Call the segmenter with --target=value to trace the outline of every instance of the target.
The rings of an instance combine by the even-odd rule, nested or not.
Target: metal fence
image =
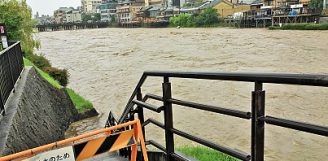
[[[111,126],[135,119],[133,118],[136,113],[144,127],[151,123],[165,130],[165,139],[166,145],[164,146],[152,140],[146,142],[152,145],[163,151],[167,157],[167,161],[188,160],[174,152],[174,134],[190,140],[211,148],[232,156],[241,160],[264,161],[264,141],[265,137],[264,130],[266,124],[269,124],[282,127],[319,135],[328,137],[328,127],[321,126],[274,117],[265,115],[265,92],[263,89],[263,84],[286,84],[312,86],[328,87],[328,75],[315,75],[293,74],[262,74],[240,73],[204,73],[182,72],[145,72],[140,80],[131,97],[124,111],[119,120],[115,120],[111,112],[106,126]],[[204,139],[199,136],[195,136],[177,129],[173,125],[172,106],[173,104],[230,116],[248,120],[250,120],[251,128],[251,154],[249,154],[221,145],[215,143],[209,140]],[[254,82],[254,91],[252,91],[252,103],[251,112],[247,112],[209,105],[201,104],[189,101],[180,100],[172,98],[170,78],[186,78],[193,79],[216,80]],[[162,90],[164,96],[159,96],[151,94],[147,94],[143,97],[141,92],[141,88],[147,77],[163,77]],[[153,119],[144,120],[143,108],[159,113],[164,112],[164,124],[158,121]],[[149,99],[151,99],[163,102],[163,106],[157,107],[145,102]]]
[[[14,89],[16,82],[20,76],[24,66],[23,61],[23,57],[21,49],[20,42],[15,42],[17,43],[12,43],[9,47],[5,49],[0,52],[0,112],[3,116],[5,112],[5,110],[4,106],[7,101],[9,96],[12,91],[14,92]]]

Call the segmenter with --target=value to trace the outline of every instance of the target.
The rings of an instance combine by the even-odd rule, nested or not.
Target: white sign
[[[1,39],[2,45],[4,49],[7,48],[8,48],[8,44],[7,37],[5,36],[1,36]]]
[[[72,146],[68,147],[67,147],[50,151],[39,154],[31,158],[24,160],[25,161],[75,161],[75,158],[73,148]]]
[[[303,4],[296,4],[294,5],[290,5],[290,8],[303,8]]]

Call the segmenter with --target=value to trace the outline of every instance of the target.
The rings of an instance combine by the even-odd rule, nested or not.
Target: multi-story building
[[[71,10],[67,11],[65,16],[66,18],[66,23],[72,23],[81,22],[82,20],[82,16],[79,10]]]
[[[106,22],[111,22],[113,17],[116,17],[116,8],[117,4],[118,4],[116,0],[107,0],[105,1],[103,0],[103,3],[98,6],[97,9],[97,13],[100,13],[101,19],[101,21]]]
[[[145,0],[145,6],[162,6],[163,2],[165,1],[161,0]]]
[[[54,11],[54,19],[55,23],[62,23],[66,22],[66,12],[72,10],[72,8],[64,7],[60,7],[60,8]]]
[[[128,23],[134,21],[137,17],[137,15],[140,11],[145,5],[145,1],[143,0],[119,0],[116,8],[117,12],[117,21],[120,23]]]
[[[102,0],[83,0],[81,1],[82,7],[82,9],[84,13],[96,13],[97,9],[97,6],[101,4],[101,3],[106,1]]]
[[[82,17],[80,11],[71,7],[70,8],[64,7],[60,7],[59,9],[54,11],[54,22],[57,23],[65,23],[80,22],[82,21]]]

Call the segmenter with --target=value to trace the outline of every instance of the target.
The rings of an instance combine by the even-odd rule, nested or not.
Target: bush
[[[60,69],[52,67],[47,67],[43,70],[56,80],[61,84],[59,85],[65,86],[63,87],[67,86],[69,77],[69,74],[67,70],[65,69]]]
[[[172,24],[174,26],[189,27],[195,26],[194,25],[194,19],[192,15],[191,14],[187,14],[183,13],[176,17],[171,17],[169,20],[170,24]]]
[[[217,10],[215,8],[211,7],[210,7],[208,8],[207,8],[200,13],[201,14],[196,17],[195,18],[195,22],[196,26],[208,26],[206,27],[219,23],[219,19],[218,17]]]
[[[26,57],[35,65],[39,68],[43,70],[48,67],[51,67],[51,65],[48,59],[46,59],[43,55],[27,54],[26,53]]]
[[[218,14],[216,9],[212,7],[209,7],[202,11],[199,15],[194,17],[193,15],[189,14],[180,14],[179,16],[170,18],[169,21],[172,26],[191,27],[205,27],[216,26],[219,22]]]

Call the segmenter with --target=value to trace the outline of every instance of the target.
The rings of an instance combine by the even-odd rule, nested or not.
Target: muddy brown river
[[[143,72],[149,70],[194,71],[219,72],[262,72],[328,74],[328,31],[272,31],[264,29],[232,29],[222,28],[200,29],[177,29],[173,28],[161,29],[103,29],[51,32],[38,33],[36,37],[41,41],[42,47],[38,52],[49,58],[54,66],[68,69],[71,75],[69,86],[88,99],[92,101],[96,109],[102,114],[98,117],[92,118],[72,124],[67,133],[67,137],[102,128],[105,124],[109,111],[113,111],[116,116],[120,115]],[[285,118],[328,126],[328,88],[265,84],[264,88],[266,92],[266,113],[271,116]],[[174,105],[174,124],[176,128],[221,144],[250,153],[250,121]],[[174,98],[180,99],[246,111],[250,111],[251,101],[251,92],[254,87],[252,83],[179,79],[171,79]],[[273,126],[266,125],[265,156],[267,161],[287,160],[307,161],[328,160],[328,138]],[[156,78],[149,78],[143,88],[143,93],[152,93],[161,95],[161,87],[162,79]],[[164,131],[154,126],[146,127],[147,138],[163,143],[164,137]],[[175,141],[180,146],[193,146],[197,144],[176,136]],[[162,114],[157,114],[146,112],[145,117],[163,121]],[[157,106],[160,102],[150,102]]]

